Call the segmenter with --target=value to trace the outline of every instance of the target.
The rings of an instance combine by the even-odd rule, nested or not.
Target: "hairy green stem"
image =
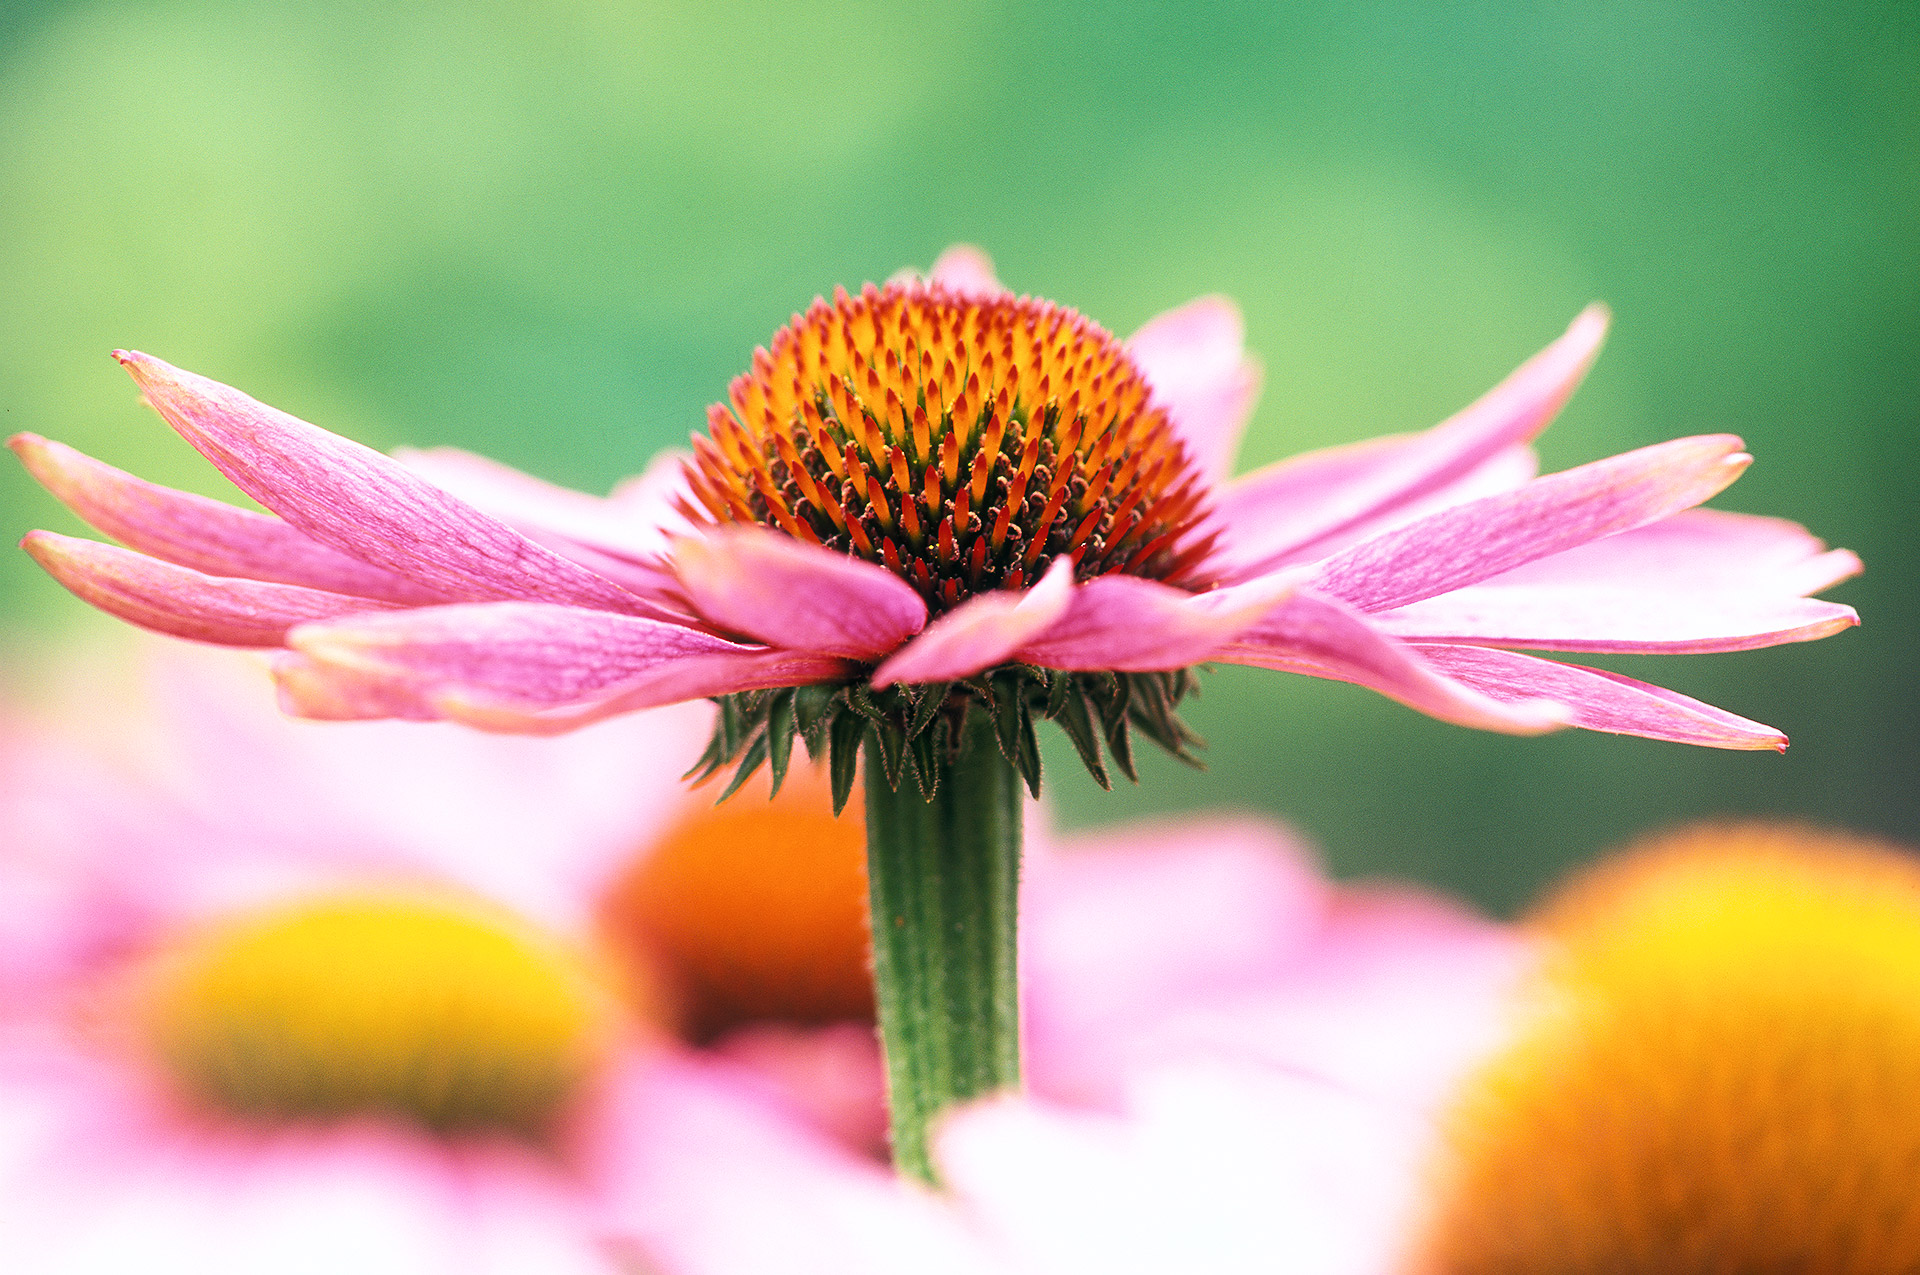
[[[935,795],[928,801],[910,776],[902,773],[897,790],[888,786],[879,744],[870,734],[864,750],[869,877],[878,1022],[885,1056],[893,1154],[900,1172],[937,1185],[929,1144],[930,1128],[952,1105],[1020,1084],[1019,1017],[1016,978],[1016,917],[1021,844],[1020,777],[998,748],[988,714],[971,712],[957,760],[941,761]]]

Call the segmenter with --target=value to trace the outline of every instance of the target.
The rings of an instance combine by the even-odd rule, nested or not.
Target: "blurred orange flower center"
[[[195,932],[156,959],[142,1004],[147,1039],[188,1099],[229,1116],[272,1121],[327,1120],[367,1113],[401,1116],[442,1132],[493,1130],[539,1137],[599,1060],[611,1022],[604,993],[587,966],[559,944],[478,907],[399,896],[333,896],[271,907]]]
[[[1437,1275],[1551,1271],[1569,1273],[1822,1271],[1823,1275],[1920,1270],[1920,863],[1889,847],[1833,836],[1762,827],[1687,833],[1592,875],[1541,918],[1549,952],[1542,999],[1516,1043],[1481,1076],[1452,1116],[1449,1153],[1422,1269]]]
[[[730,403],[709,409],[709,436],[695,436],[687,515],[700,524],[761,524],[883,565],[913,584],[936,612],[975,592],[1030,584],[1064,553],[1073,556],[1080,579],[1118,571],[1186,584],[1209,546],[1196,534],[1206,491],[1163,410],[1150,405],[1148,385],[1119,340],[1074,311],[1032,298],[967,296],[913,281],[819,301],[780,330],[730,388]]]
[[[769,1022],[805,1025],[871,1018],[873,1007],[866,908],[865,840],[858,799],[836,820],[825,776],[797,764],[777,798],[767,800],[765,779],[756,780],[721,806],[695,805],[641,855],[604,901],[602,920],[611,945],[637,972],[642,990],[663,987],[684,1035],[700,1043],[742,1024]]]

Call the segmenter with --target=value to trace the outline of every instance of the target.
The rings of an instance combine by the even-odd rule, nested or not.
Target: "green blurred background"
[[[1615,307],[1615,338],[1542,450],[1551,469],[1688,432],[1741,432],[1759,461],[1721,506],[1793,516],[1866,557],[1870,574],[1830,595],[1860,607],[1867,626],[1824,643],[1736,655],[1623,661],[1616,666],[1788,730],[1788,755],[1724,753],[1584,733],[1521,741],[1445,727],[1349,686],[1242,670],[1215,673],[1191,716],[1210,741],[1210,773],[1151,763],[1140,788],[1102,795],[1055,747],[1054,798],[1071,823],[1220,805],[1272,810],[1306,829],[1341,873],[1411,873],[1511,909],[1566,865],[1655,824],[1720,812],[1785,812],[1918,839],[1912,478],[1920,411],[1920,5],[1724,3],[781,6],[188,0],[169,3],[0,3],[0,425],[46,433],[157,480],[218,494],[222,485],[140,402],[106,351],[137,346],[374,445],[459,443],[565,483],[600,491],[688,433],[757,343],[819,291],[926,264],[952,240],[985,245],[1011,285],[1075,305],[1121,333],[1203,291],[1238,297],[1268,381],[1241,463],[1438,420],[1486,389],[1596,297]],[[0,562],[0,606],[14,675],[104,622],[10,552]],[[1,533],[79,527],[9,464],[0,467]]]

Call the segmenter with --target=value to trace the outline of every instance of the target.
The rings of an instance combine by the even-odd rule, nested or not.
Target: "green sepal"
[[[1011,764],[1019,766],[1021,728],[1026,716],[1020,682],[1017,674],[993,677],[990,684],[995,698],[990,708],[993,715],[996,741],[1005,759]]]
[[[834,816],[838,816],[846,805],[859,772],[859,761],[862,741],[869,724],[858,714],[844,711],[832,721],[829,733],[829,767]]]
[[[821,728],[829,724],[835,699],[840,695],[842,688],[834,683],[814,683],[795,688],[793,700],[796,727],[806,738],[811,748]]]
[[[1015,764],[1027,786],[1032,797],[1039,798],[1041,787],[1041,761],[1037,739],[1031,717],[1023,702],[1018,704],[1017,711],[1019,722],[1018,757]]]
[[[1050,678],[1045,716],[1049,719],[1058,719],[1065,709],[1073,687],[1074,678],[1070,673],[1055,670],[1050,672]]]
[[[890,723],[883,721],[872,724],[872,729],[881,755],[886,781],[890,789],[897,791],[900,785],[905,743],[902,733]]]
[[[722,793],[715,800],[716,805],[725,801],[741,788],[767,759],[768,753],[767,735],[761,734],[748,746],[733,776]]]
[[[795,697],[790,688],[775,692],[769,701],[765,736],[771,783],[770,797],[778,793],[786,776],[790,760],[795,724]]]
[[[1102,761],[1098,736],[1095,731],[1085,695],[1077,693],[1070,696],[1061,714],[1057,720],[1073,744],[1088,772],[1103,789],[1110,790],[1112,786]]]
[[[907,732],[909,738],[917,739],[927,730],[945,703],[951,686],[951,682],[942,682],[913,688],[919,695]]]

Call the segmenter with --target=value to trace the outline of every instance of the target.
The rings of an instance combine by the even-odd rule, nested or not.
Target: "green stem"
[[[885,1056],[894,1161],[900,1172],[937,1185],[929,1144],[929,1129],[947,1107],[1019,1084],[1019,1018],[1016,979],[1016,917],[1021,841],[1020,778],[998,749],[989,715],[973,711],[956,761],[942,766],[933,800],[926,800],[913,779],[903,772],[898,790],[888,788],[878,742],[870,734],[866,744],[865,781],[869,875],[878,1022]]]

